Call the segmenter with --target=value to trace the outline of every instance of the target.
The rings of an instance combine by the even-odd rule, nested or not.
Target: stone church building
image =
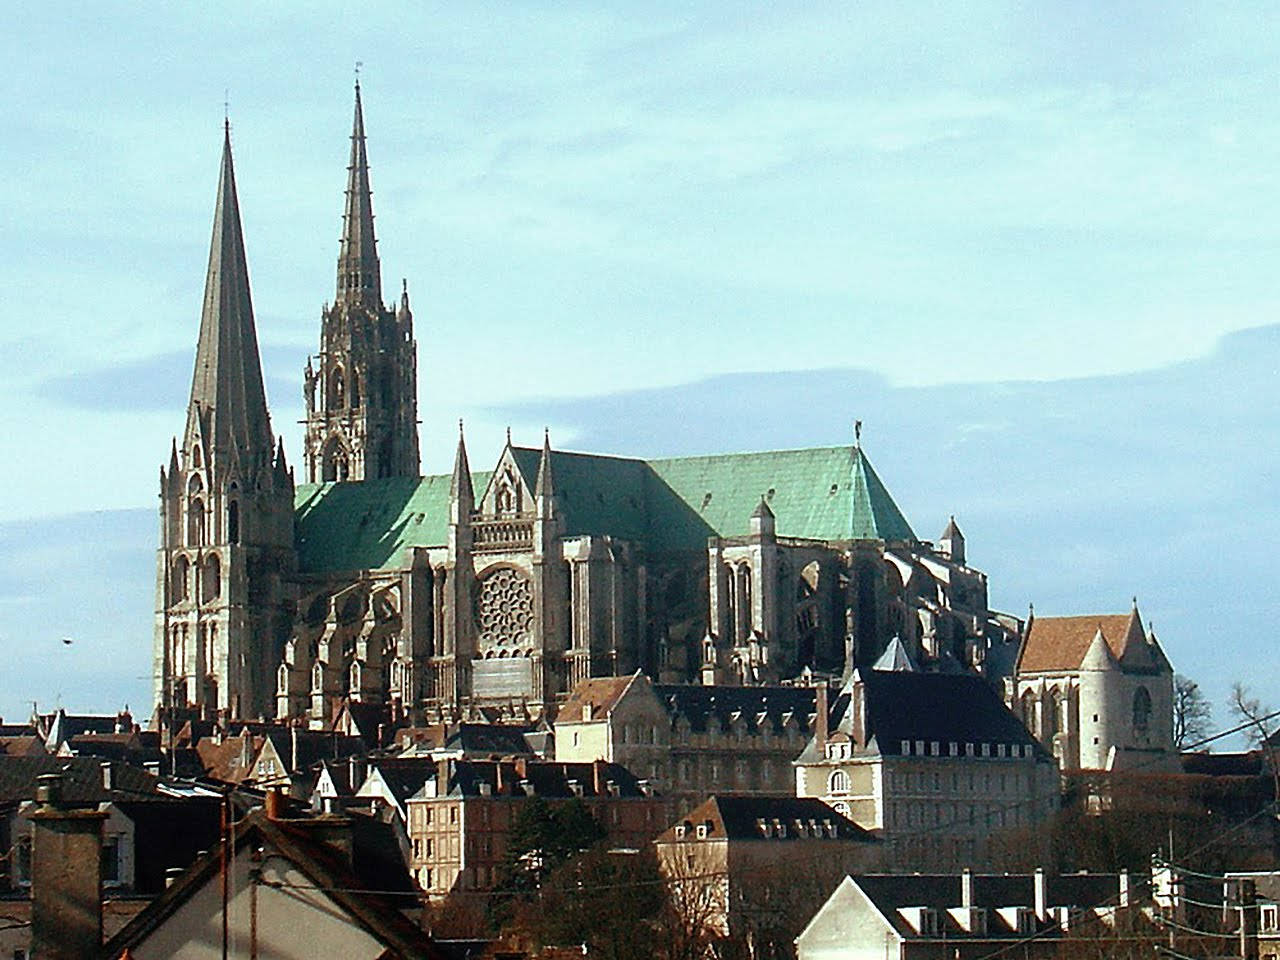
[[[918,539],[858,443],[822,448],[649,460],[558,451],[546,436],[530,447],[508,442],[489,468],[473,471],[460,429],[451,474],[419,475],[416,345],[407,287],[393,310],[383,303],[360,94],[358,86],[335,299],[321,311],[321,351],[304,365],[306,417],[300,484],[271,426],[258,351],[229,137],[225,140],[187,423],[162,472],[153,678],[158,707],[238,718],[289,717],[324,723],[345,700],[383,703],[409,719],[462,716],[481,708],[535,717],[585,678],[644,672],[659,683],[774,684],[815,676],[842,676],[876,661],[893,640],[919,666],[1007,675],[1018,648],[1020,621],[988,609],[986,576],[967,564],[964,538],[953,519],[936,543]]]

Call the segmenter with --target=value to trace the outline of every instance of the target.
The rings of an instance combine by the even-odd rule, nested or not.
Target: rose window
[[[480,580],[477,602],[476,620],[481,644],[509,645],[524,640],[531,634],[533,626],[533,594],[531,580],[512,568],[500,568]]]

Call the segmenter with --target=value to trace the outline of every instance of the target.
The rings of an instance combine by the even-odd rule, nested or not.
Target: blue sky
[[[1270,462],[1240,452],[1275,433],[1273,377],[1255,373],[1227,385],[1176,379],[1187,367],[1220,373],[1239,357],[1222,335],[1277,322],[1275,265],[1280,244],[1280,62],[1274,4],[39,5],[1,38],[7,229],[0,233],[0,536],[23,557],[65,525],[60,515],[151,507],[170,436],[182,427],[218,163],[224,97],[230,101],[240,194],[273,420],[296,461],[301,370],[332,291],[351,109],[351,71],[361,61],[384,281],[390,295],[407,276],[418,325],[425,468],[446,469],[453,422],[465,416],[473,447],[496,449],[507,421],[534,437],[548,422],[557,443],[645,455],[842,440],[854,415],[867,419],[872,455],[924,536],[951,511],[992,528],[969,531],[1003,605],[1016,609],[1062,585],[1058,569],[1025,551],[1060,522],[1045,491],[1075,487],[1074,465],[1103,450],[1123,476],[1126,452],[1150,465],[1174,456],[1192,436],[1215,442],[1225,409],[1256,412],[1241,443],[1180,481],[1221,488],[1225,507],[1236,507],[1195,567],[1162,564],[1159,580],[1206,592],[1203,563],[1232,567],[1246,531],[1275,525]],[[1155,477],[1117,502],[1104,472],[1077,490],[1081,510],[1113,509],[1116,523],[1079,532],[1085,567],[1055,613],[1115,608],[1144,587],[1122,541],[1175,522],[1187,499]],[[30,557],[19,578],[0,577],[0,642],[7,646],[43,629],[32,614],[56,595]],[[128,636],[153,603],[147,581],[113,598],[97,631],[112,649],[145,651],[150,636]],[[1144,410],[1178,388],[1177,417],[1132,416],[1133,451],[1111,449],[1132,405]],[[1176,659],[1195,664],[1207,624],[1189,615],[1180,637],[1162,629]],[[671,398],[709,380],[723,405],[686,406],[642,427]],[[0,712],[58,691],[16,677],[0,682]],[[1216,612],[1226,623],[1271,612],[1275,602],[1244,590]],[[975,482],[921,483],[942,459],[941,446]],[[991,429],[1026,402],[1047,418]],[[977,474],[961,439],[988,430]],[[126,549],[128,537],[104,520],[100,542]],[[1205,658],[1216,692],[1234,665]],[[1019,525],[1001,526],[997,500],[1023,510]],[[1108,402],[1078,407],[1064,400],[1101,390]],[[778,384],[771,371],[828,371]],[[612,409],[627,421],[612,428],[595,414]]]

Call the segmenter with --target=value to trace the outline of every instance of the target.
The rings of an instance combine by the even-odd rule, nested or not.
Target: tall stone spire
[[[309,358],[304,376],[304,395],[307,413],[303,457],[303,475],[308,482],[348,481],[419,476],[420,466],[417,430],[417,356],[406,284],[398,305],[384,306],[381,293],[380,266],[376,247],[361,92],[357,81],[342,235],[337,265],[337,297],[322,312],[320,346],[315,365]]]
[[[244,459],[264,458],[269,464],[274,447],[258,349],[233,164],[229,128],[226,124],[211,244],[189,408],[187,444],[197,430],[212,455],[230,456],[233,449]]]
[[[380,267],[377,254],[366,143],[359,82],[355,85],[355,103],[347,187],[345,197],[344,225],[337,270],[337,300],[341,303],[364,303],[375,306],[381,305]]]
[[[153,656],[154,692],[168,725],[196,716],[244,719],[264,716],[270,711],[276,667],[291,626],[296,598],[289,583],[296,564],[293,522],[294,485],[282,449],[272,436],[256,335],[229,133],[226,125],[211,245],[186,430],[180,447],[173,446],[160,497],[161,536],[157,559],[157,596]]]

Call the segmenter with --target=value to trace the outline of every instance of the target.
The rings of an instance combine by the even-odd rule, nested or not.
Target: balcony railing
[[[508,518],[493,520],[473,521],[473,549],[477,552],[501,552],[533,549],[533,526],[535,522],[531,519]]]

